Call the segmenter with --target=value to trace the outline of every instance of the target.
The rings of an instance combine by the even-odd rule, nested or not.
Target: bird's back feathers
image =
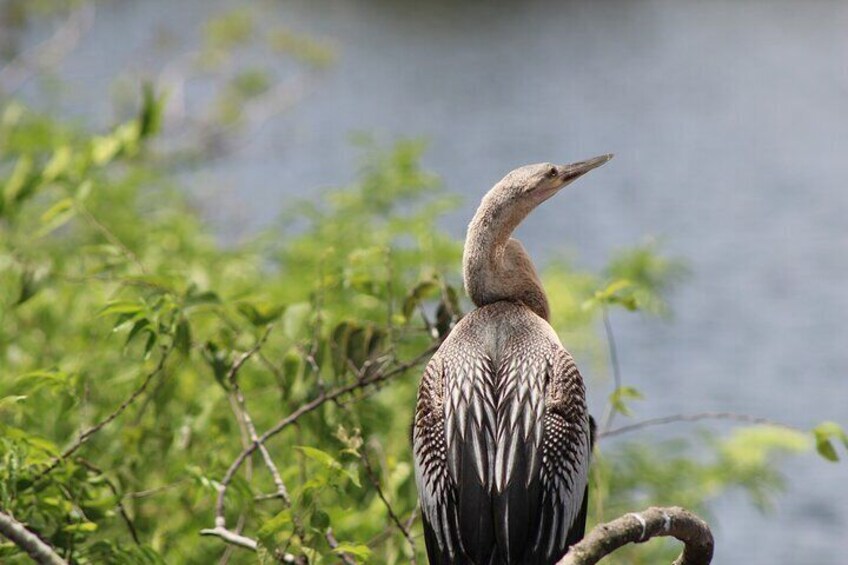
[[[516,564],[553,564],[582,533],[585,520],[585,495],[589,454],[588,419],[582,380],[570,355],[562,347],[550,326],[523,304],[505,301],[482,307],[463,318],[429,363],[420,387],[413,437],[416,473],[425,527],[427,547],[431,563]]]

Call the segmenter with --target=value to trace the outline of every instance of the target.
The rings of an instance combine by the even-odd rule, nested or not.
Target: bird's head
[[[594,158],[566,165],[557,165],[549,163],[542,163],[522,166],[510,172],[487,193],[481,204],[481,209],[487,209],[496,216],[500,216],[510,224],[517,225],[530,211],[584,174],[608,162],[614,155],[606,154]]]

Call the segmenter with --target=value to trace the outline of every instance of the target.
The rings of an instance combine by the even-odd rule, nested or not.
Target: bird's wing
[[[541,563],[554,562],[573,544],[581,539],[585,528],[586,501],[590,447],[589,418],[585,403],[585,392],[582,379],[572,358],[564,349],[559,349],[555,354],[549,370],[542,448],[540,523],[532,546],[534,554]]]
[[[447,463],[447,446],[445,434],[444,405],[445,386],[442,362],[437,354],[431,360],[425,369],[419,389],[413,432],[413,445],[415,470],[429,561],[432,565],[449,565],[460,560],[463,552],[459,535],[455,486],[450,476]]]
[[[496,548],[491,496],[492,472],[495,455],[494,436],[495,407],[494,396],[494,369],[489,358],[476,347],[447,348],[435,356],[426,369],[420,387],[413,438],[418,486],[431,563],[454,563],[461,562],[488,563]]]

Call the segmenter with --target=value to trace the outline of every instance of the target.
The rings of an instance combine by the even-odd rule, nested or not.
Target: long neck
[[[530,210],[513,210],[498,206],[488,198],[484,198],[483,202],[469,225],[463,254],[463,271],[465,288],[470,298],[478,307],[504,300],[520,301],[545,320],[549,320],[549,306],[543,287],[532,262],[520,242],[509,237]]]

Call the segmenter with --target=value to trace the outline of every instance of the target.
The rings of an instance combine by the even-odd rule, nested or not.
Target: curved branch
[[[6,513],[0,511],[0,533],[11,541],[17,546],[23,550],[36,562],[43,565],[67,565],[67,562],[58,555],[52,547],[42,540],[35,534],[26,528],[22,524]]]
[[[685,544],[684,550],[673,565],[709,565],[713,557],[714,541],[709,525],[696,515],[680,507],[652,507],[642,512],[627,514],[610,522],[596,526],[583,540],[572,547],[558,565],[592,565],[619,548],[629,543],[641,543],[658,536],[673,536]]]

